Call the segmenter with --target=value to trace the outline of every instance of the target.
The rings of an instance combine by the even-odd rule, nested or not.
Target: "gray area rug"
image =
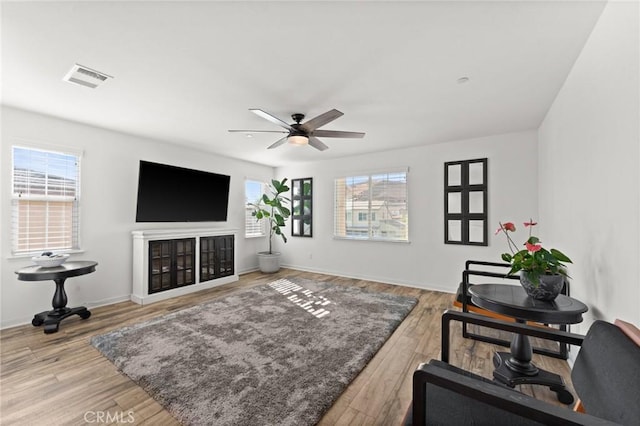
[[[347,386],[364,367],[415,305],[417,299],[291,277],[265,285],[240,291],[235,294],[93,338],[91,343],[128,376],[143,388],[184,425],[312,425],[318,422]]]

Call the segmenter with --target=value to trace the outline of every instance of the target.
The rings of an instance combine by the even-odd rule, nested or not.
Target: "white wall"
[[[313,238],[290,237],[286,245],[278,244],[283,254],[283,263],[292,267],[314,271],[452,292],[457,288],[465,260],[471,259],[500,261],[500,253],[507,251],[506,241],[492,234],[500,221],[510,220],[518,222],[537,217],[537,137],[535,131],[530,131],[364,155],[330,161],[322,161],[277,169],[277,176],[291,178],[313,177]],[[409,243],[371,242],[333,239],[334,179],[341,176],[395,167],[409,167]],[[443,208],[444,162],[463,160],[488,157],[489,235],[489,247],[444,245],[444,213]]]
[[[594,319],[612,320],[618,317],[640,325],[640,131],[639,6],[637,2],[610,2],[606,7],[559,94],[539,130],[539,164],[540,216],[547,241],[563,250],[575,262],[569,271],[573,277],[572,294],[590,306],[585,322],[575,328],[584,334]]]
[[[2,238],[0,265],[1,289],[1,327],[29,322],[35,313],[50,309],[54,288],[53,282],[23,282],[17,280],[14,271],[31,263],[28,258],[11,259],[10,222],[11,148],[13,144],[34,143],[45,147],[49,145],[83,151],[81,163],[81,189],[80,224],[81,246],[86,252],[74,255],[73,259],[95,259],[99,264],[95,273],[67,280],[66,287],[70,306],[84,305],[92,306],[128,299],[131,293],[132,277],[132,230],[206,226],[225,228],[239,228],[240,237],[236,243],[238,262],[237,268],[240,272],[255,268],[257,264],[255,253],[266,243],[264,239],[244,239],[244,177],[268,180],[273,176],[273,168],[231,159],[172,145],[75,123],[11,108],[2,107],[1,193],[0,217],[4,218],[0,227]],[[231,175],[228,222],[193,224],[135,224],[138,164],[140,159]]]

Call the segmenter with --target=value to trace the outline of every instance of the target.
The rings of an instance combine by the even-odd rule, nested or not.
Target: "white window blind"
[[[337,178],[335,184],[334,236],[340,238],[389,241],[408,241],[408,212],[407,171],[376,173]]]
[[[261,198],[264,191],[265,184],[262,182],[246,179],[245,182],[245,237],[251,238],[254,237],[261,237],[266,235],[265,228],[263,221],[258,222],[254,216],[252,216],[253,209],[248,203],[258,203]]]
[[[78,221],[79,191],[79,155],[69,154],[14,146],[12,152],[13,163],[12,176],[12,253],[17,254],[38,253],[44,251],[59,251],[79,248]]]

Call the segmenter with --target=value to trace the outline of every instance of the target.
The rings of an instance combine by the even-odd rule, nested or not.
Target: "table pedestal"
[[[565,404],[569,404],[573,403],[574,399],[572,395],[566,388],[564,381],[561,376],[536,367],[531,361],[532,357],[532,348],[528,336],[515,333],[512,339],[509,353],[505,352],[497,352],[494,354],[493,361],[495,369],[493,373],[494,379],[512,388],[516,385],[527,384],[537,384],[547,386],[556,393],[559,401]],[[517,322],[522,323],[527,322],[518,318]]]
[[[504,363],[508,368],[509,370],[525,376],[536,376],[540,370],[531,363],[533,351],[528,336],[522,335],[517,333],[513,335],[510,346],[510,350],[511,356]],[[526,324],[526,321],[519,319],[515,321],[522,324]]]
[[[581,302],[566,295],[559,295],[552,301],[537,300],[529,297],[521,286],[498,284],[477,284],[467,289],[472,297],[472,302],[477,306],[504,315],[514,318],[520,323],[532,321],[542,324],[574,324],[582,321],[582,314],[588,310],[587,306]],[[561,376],[538,368],[531,363],[533,352],[528,336],[516,334],[513,335],[510,347],[510,353],[500,352],[496,353],[493,359],[496,368],[493,374],[494,380],[510,387],[522,384],[538,384],[547,386],[556,393],[559,401],[566,404],[571,404],[574,399],[570,392],[566,389],[565,384]]]
[[[93,261],[71,261],[55,267],[28,266],[15,271],[20,281],[37,281],[54,280],[56,287],[52,302],[53,310],[49,311],[44,311],[33,316],[32,323],[33,326],[39,326],[44,324],[44,333],[53,333],[58,331],[59,323],[64,319],[72,315],[78,315],[83,319],[89,318],[92,314],[85,307],[67,308],[67,296],[64,287],[65,280],[70,277],[76,277],[94,272],[97,262]]]
[[[54,309],[50,311],[46,311],[36,314],[32,320],[32,326],[39,326],[44,324],[44,331],[46,334],[57,332],[59,327],[59,323],[66,318],[73,315],[79,315],[82,319],[86,319],[90,317],[91,313],[86,307],[82,307],[70,308],[66,307],[67,301],[67,296],[64,287],[65,278],[56,278],[54,280],[56,284],[56,288],[52,302],[52,306]]]

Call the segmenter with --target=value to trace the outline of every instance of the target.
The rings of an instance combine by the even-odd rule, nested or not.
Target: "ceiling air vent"
[[[66,74],[63,80],[68,82],[77,84],[94,89],[100,86],[109,79],[113,78],[113,77],[100,72],[78,64],[74,64],[70,71]]]

